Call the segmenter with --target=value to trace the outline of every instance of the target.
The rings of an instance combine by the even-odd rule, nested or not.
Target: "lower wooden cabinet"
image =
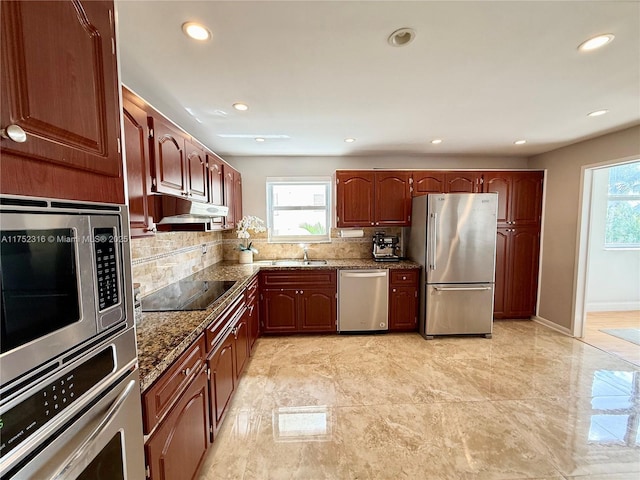
[[[389,331],[412,331],[417,330],[418,306],[418,292],[419,270],[390,270],[389,293]]]
[[[265,272],[262,277],[261,332],[266,333],[312,333],[333,332],[337,331],[337,286],[335,270],[306,270],[302,272],[291,271],[281,272]]]
[[[200,466],[210,442],[209,425],[209,402],[206,371],[202,369],[145,445],[145,452],[150,478],[154,480],[191,480],[196,478]]]
[[[211,408],[212,436],[215,436],[221,425],[227,410],[230,401],[236,386],[236,340],[230,328],[223,339],[210,355],[207,360],[207,365],[210,379],[209,384],[209,389],[211,400]]]
[[[260,319],[259,296],[258,288],[259,284],[257,276],[248,284],[246,291],[246,299],[247,313],[249,328],[249,351],[251,355],[253,352],[254,345],[260,333]]]
[[[515,228],[498,228],[497,233],[496,263],[494,309],[494,319],[517,318],[527,318],[535,314],[537,295],[540,232],[537,227],[517,227]]]

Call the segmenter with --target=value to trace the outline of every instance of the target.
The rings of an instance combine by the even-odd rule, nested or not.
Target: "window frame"
[[[609,207],[612,202],[640,202],[640,193],[622,193],[624,194],[609,193],[610,171],[614,168],[625,165],[624,164],[608,167],[609,172],[608,173],[609,178],[607,181],[607,212],[605,215],[605,229],[603,245],[605,250],[640,250],[640,242],[632,243],[611,243],[607,242],[607,235],[606,230],[609,223]],[[629,162],[633,164],[638,162]]]
[[[267,210],[266,214],[267,220],[268,243],[301,243],[305,244],[326,243],[331,243],[332,211],[332,180],[330,176],[323,176],[301,177],[266,177],[266,202]],[[313,210],[325,209],[326,234],[322,235],[280,235],[276,236],[273,234],[274,216],[275,211],[296,211]],[[326,203],[324,207],[310,206],[273,207],[273,186],[278,185],[323,185],[325,189],[325,193]]]

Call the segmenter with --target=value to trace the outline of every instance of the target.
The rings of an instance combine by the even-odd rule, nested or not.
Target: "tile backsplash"
[[[133,282],[140,283],[140,292],[143,296],[210,266],[223,260],[234,262],[238,260],[239,252],[237,248],[240,243],[235,230],[222,232],[160,232],[153,236],[133,239],[131,243],[133,271]],[[394,228],[364,228],[364,237],[342,238],[339,229],[331,229],[331,243],[308,243],[308,258],[316,259],[372,258],[372,237],[376,231],[384,231],[390,235],[401,235],[401,227]],[[254,255],[254,260],[302,258],[304,252],[299,243],[268,243],[267,232],[252,235],[250,240],[259,253]],[[206,251],[203,255],[203,245]]]

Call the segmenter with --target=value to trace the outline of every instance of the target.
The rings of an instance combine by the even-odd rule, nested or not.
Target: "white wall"
[[[608,174],[609,168],[594,169],[593,175],[588,270],[588,281],[586,303],[586,311],[608,311],[640,309],[640,250],[629,250],[605,249],[604,244],[607,208]]]
[[[543,227],[541,273],[538,316],[568,330],[572,328],[575,290],[574,280],[576,268],[576,249],[578,238],[578,220],[580,216],[582,176],[582,166],[610,164],[640,156],[640,125],[575,144],[530,158],[528,166],[533,169],[547,169],[545,192],[546,203]]]
[[[262,218],[266,218],[266,191],[265,184],[267,176],[332,176],[337,169],[369,169],[376,168],[399,169],[498,169],[527,168],[527,162],[525,158],[510,157],[506,158],[476,157],[449,157],[401,156],[303,157],[234,157],[226,156],[225,160],[241,172],[243,185],[243,214],[248,215],[256,215]]]

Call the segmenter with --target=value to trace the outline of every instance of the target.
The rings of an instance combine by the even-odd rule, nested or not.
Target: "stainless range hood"
[[[228,213],[228,207],[197,202],[187,199],[165,195],[156,197],[156,205],[159,207],[161,220],[156,223],[161,224],[177,224],[206,223],[217,217],[226,217]]]

